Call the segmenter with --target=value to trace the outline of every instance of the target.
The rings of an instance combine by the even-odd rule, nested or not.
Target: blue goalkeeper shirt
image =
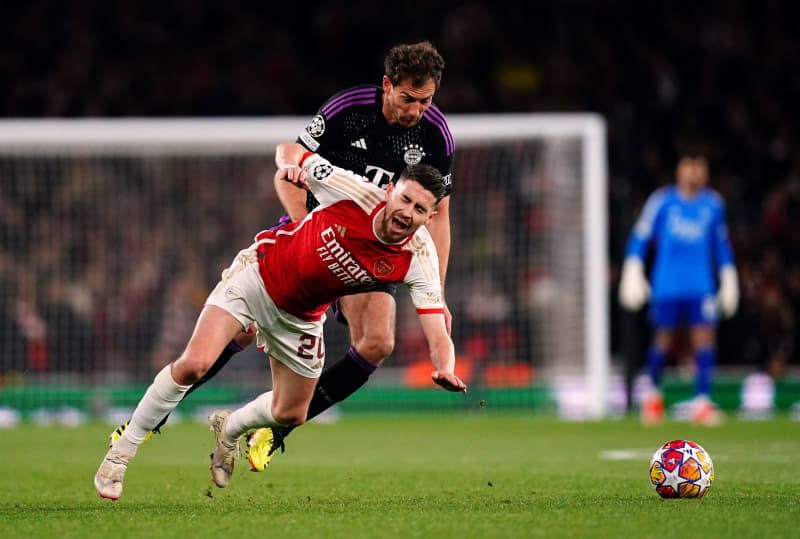
[[[676,185],[657,189],[648,199],[629,239],[626,250],[626,257],[634,256],[644,260],[651,241],[655,248],[655,253],[650,278],[652,300],[697,298],[717,291],[717,273],[720,268],[735,264],[725,222],[725,207],[721,196],[712,189],[703,188],[691,199],[683,198]]]

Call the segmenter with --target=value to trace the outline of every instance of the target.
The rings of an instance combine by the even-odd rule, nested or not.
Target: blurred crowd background
[[[443,83],[434,101],[447,113],[592,111],[608,119],[610,190],[610,288],[615,349],[619,348],[621,314],[614,301],[617,272],[630,228],[648,193],[672,180],[678,150],[685,141],[701,142],[711,162],[712,186],[724,196],[744,296],[739,313],[720,328],[721,363],[780,374],[798,365],[800,298],[800,160],[797,119],[800,115],[800,43],[792,1],[710,1],[700,2],[587,0],[490,2],[470,1],[367,3],[330,0],[288,4],[237,0],[204,3],[185,0],[125,2],[31,0],[3,7],[0,36],[0,117],[148,117],[312,115],[329,95],[352,84],[381,82],[383,54],[397,42],[429,39],[447,60]],[[67,303],[65,287],[29,272],[58,264],[59,250],[52,247],[53,215],[92,215],[85,229],[66,232],[81,241],[57,241],[71,249],[83,249],[81,272],[98,294],[112,286],[117,265],[137,265],[136,279],[120,290],[126,308],[110,303],[104,320],[153,319],[151,295],[163,284],[163,268],[185,272],[185,286],[157,296],[189,298],[181,304],[198,307],[210,277],[191,271],[201,265],[217,271],[225,263],[191,263],[201,250],[168,259],[158,256],[159,226],[169,227],[169,217],[150,215],[148,208],[122,203],[125,212],[153,225],[147,234],[108,238],[99,224],[120,219],[120,205],[102,209],[81,207],[82,196],[95,188],[90,181],[77,181],[58,190],[3,180],[0,189],[0,298],[30,297],[27,307],[6,300],[0,312],[5,337],[4,350],[21,350],[20,364],[32,368],[47,359],[30,344],[50,326],[69,332],[88,370],[96,346],[103,346],[74,296]],[[194,208],[201,223],[211,214],[236,222],[240,217],[215,196],[202,196]],[[162,343],[178,334],[149,325],[154,354],[184,343]],[[194,184],[162,186],[163,196],[177,198]],[[22,242],[32,250],[20,279],[17,252]],[[133,193],[148,181],[146,171],[127,172],[137,180],[128,189]],[[193,320],[197,311],[174,307],[173,320]],[[458,215],[459,161],[456,157],[453,212]],[[215,230],[203,230],[204,242],[226,244]],[[513,343],[520,338],[512,326],[495,338]],[[109,245],[129,255],[109,262]],[[501,302],[494,307],[508,317],[509,308]],[[157,306],[159,314],[169,308],[165,302]]]

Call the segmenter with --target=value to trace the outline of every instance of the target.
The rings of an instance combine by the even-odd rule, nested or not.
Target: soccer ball
[[[715,476],[714,468],[710,455],[698,443],[688,440],[674,440],[666,443],[659,448],[652,457],[649,469],[650,481],[657,493],[663,498],[699,498],[704,496],[711,487]]]

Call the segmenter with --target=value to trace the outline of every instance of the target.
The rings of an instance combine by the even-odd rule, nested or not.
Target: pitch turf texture
[[[384,538],[557,537],[694,537],[757,538],[798,537],[800,533],[800,424],[784,417],[767,422],[730,421],[718,428],[700,428],[677,422],[645,429],[632,419],[605,422],[567,423],[545,418],[495,414],[489,408],[482,413],[455,415],[346,417],[333,425],[309,424],[287,439],[287,452],[277,457],[266,473],[254,474],[240,464],[228,489],[212,488],[207,467],[213,437],[204,425],[188,422],[166,427],[164,434],[143,446],[129,470],[122,499],[114,503],[97,497],[91,479],[104,453],[109,426],[97,424],[75,428],[24,426],[0,432],[0,467],[4,484],[0,492],[0,537],[101,537],[105,538],[146,537]],[[661,443],[674,438],[692,438],[708,449],[716,466],[717,480],[707,497],[699,500],[661,500],[649,486],[647,469],[650,456]]]

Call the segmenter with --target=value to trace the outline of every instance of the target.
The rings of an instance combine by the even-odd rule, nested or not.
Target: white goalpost
[[[183,338],[203,291],[214,283],[226,261],[260,229],[271,225],[282,212],[271,186],[275,145],[295,139],[307,123],[307,117],[278,117],[263,119],[148,119],[0,120],[0,211],[8,212],[0,222],[0,304],[7,312],[0,330],[0,375],[23,372],[29,381],[62,385],[146,380]],[[607,256],[607,158],[605,121],[595,114],[506,114],[448,116],[456,144],[451,211],[453,243],[446,293],[454,318],[454,340],[475,387],[495,389],[545,384],[568,417],[601,418],[609,411],[610,362]],[[422,355],[416,324],[401,291],[398,295],[397,349],[376,383],[402,385],[407,367]],[[244,367],[233,367],[243,384],[251,380]],[[345,338],[341,328],[332,330],[333,340]],[[524,381],[508,378],[526,372]],[[521,396],[517,407],[529,405]]]
[[[606,125],[602,116],[591,114],[507,114],[503,115],[477,115],[457,116],[450,118],[450,125],[459,146],[485,144],[489,141],[497,145],[508,142],[544,140],[552,142],[556,147],[554,153],[558,154],[558,142],[572,141],[578,145],[579,162],[557,164],[557,173],[571,178],[574,183],[567,181],[562,185],[579,189],[582,212],[580,239],[583,295],[581,305],[583,310],[582,335],[561,337],[566,341],[577,337],[583,344],[583,353],[578,357],[557,355],[549,360],[548,376],[554,385],[559,378],[576,376],[576,385],[572,385],[572,391],[578,393],[572,403],[563,404],[577,408],[572,411],[561,411],[579,418],[600,418],[608,414],[611,371],[609,332],[607,222],[607,156]],[[555,156],[556,161],[565,157]]]

